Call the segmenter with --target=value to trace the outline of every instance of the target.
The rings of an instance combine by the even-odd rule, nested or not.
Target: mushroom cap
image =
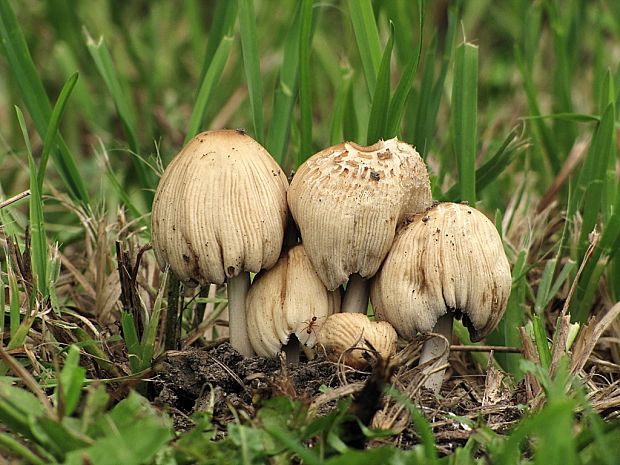
[[[288,193],[288,203],[292,214],[298,226],[309,257],[319,276],[328,289],[333,289],[346,282],[351,274],[358,273],[365,279],[375,274],[386,255],[393,241],[397,224],[407,216],[422,211],[431,205],[430,182],[424,162],[412,146],[395,138],[366,147],[349,142],[333,146],[314,155],[302,164],[292,180]]]
[[[265,149],[244,132],[235,130],[206,131],[194,137],[170,163],[159,182],[152,209],[152,242],[159,265],[163,268],[168,264],[180,280],[190,285],[213,283],[219,284],[243,271],[257,272],[261,269],[270,267],[277,261],[282,246],[287,208],[286,199],[287,179],[281,169]]]
[[[274,267],[257,275],[249,290],[246,300],[246,316],[248,333],[251,344],[257,354],[266,357],[274,357],[288,341],[293,333],[300,342],[310,348],[316,344],[316,333],[327,317],[340,309],[340,291],[328,291],[316,274],[304,250],[303,245],[297,245],[289,250],[287,254],[280,258]]]
[[[493,223],[481,212],[467,205],[451,203],[441,203],[424,212],[414,216],[411,223],[403,227],[398,233],[388,256],[371,284],[371,299],[377,319],[389,321],[403,338],[412,338],[417,331],[431,332],[439,317],[450,311],[462,313],[464,324],[468,327],[472,341],[478,341],[494,329],[504,313],[511,290],[511,275],[509,263],[504,251],[502,241]]]
[[[334,361],[339,361],[342,355],[343,363],[357,369],[364,369],[368,367],[370,358],[367,353],[374,348],[384,359],[396,353],[397,334],[392,325],[384,321],[372,321],[365,314],[357,313],[335,313],[327,318],[317,333],[318,343],[323,347],[328,358]]]

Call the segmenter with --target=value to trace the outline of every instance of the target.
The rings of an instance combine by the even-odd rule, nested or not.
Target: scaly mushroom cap
[[[450,311],[461,313],[473,341],[478,341],[494,329],[504,313],[511,290],[511,272],[501,239],[493,223],[481,212],[465,204],[443,203],[414,216],[412,222],[400,230],[386,259],[371,286],[371,300],[378,319],[389,321],[403,338],[412,338],[417,331],[430,332],[436,324],[438,318]]]
[[[257,275],[249,290],[246,301],[246,314],[248,334],[253,348],[259,356],[274,357],[288,341],[290,336],[294,333],[300,342],[310,348],[316,344],[316,332],[328,316],[340,310],[340,291],[327,291],[312,267],[302,245],[297,245],[278,261],[274,267]]]
[[[167,167],[158,185],[152,209],[152,241],[159,265],[164,268],[167,263],[180,280],[190,285],[213,283],[219,284],[243,271],[257,272],[261,269],[270,267],[277,261],[282,245],[287,208],[286,199],[287,179],[281,169],[265,149],[242,131],[233,130],[206,131],[193,138]]]
[[[336,313],[328,317],[317,333],[317,341],[325,350],[326,354],[330,360],[338,361],[342,358],[343,363],[357,369],[363,369],[367,368],[372,357],[368,353],[374,348],[384,359],[394,354],[396,350],[397,336],[395,329],[386,321],[371,321],[365,314],[357,313]]]
[[[346,282],[351,274],[358,273],[365,279],[374,275],[391,246],[397,225],[406,216],[422,211],[431,205],[431,195],[429,179],[424,162],[412,146],[394,138],[365,147],[349,142],[331,147],[314,155],[302,164],[294,177],[288,192],[288,202],[293,216],[298,226],[309,257],[319,276],[328,289],[333,289]]]

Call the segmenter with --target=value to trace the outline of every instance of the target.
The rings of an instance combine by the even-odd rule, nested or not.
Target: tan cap
[[[375,274],[392,243],[397,225],[405,216],[419,212],[431,206],[431,196],[429,179],[424,162],[412,146],[395,138],[366,147],[349,142],[331,147],[316,154],[302,164],[293,179],[288,194],[288,202],[293,216],[298,226],[309,257],[319,276],[328,289],[333,289],[346,282],[349,276],[356,272],[365,279]]]
[[[310,348],[316,344],[316,332],[328,316],[340,310],[340,291],[328,291],[314,271],[302,245],[297,245],[281,258],[274,267],[257,275],[249,290],[246,301],[246,314],[248,334],[253,348],[259,356],[274,357],[288,341],[290,336],[294,333],[300,342]]]
[[[511,275],[509,263],[504,251],[502,241],[493,223],[481,212],[467,205],[451,203],[443,203],[413,217],[412,222],[400,230],[382,267],[375,277],[371,286],[371,300],[378,319],[389,321],[403,338],[412,338],[417,331],[431,332],[439,317],[450,311],[463,315],[464,324],[468,327],[472,341],[478,341],[494,329],[505,311],[511,288]]]
[[[371,321],[365,314],[357,313],[337,313],[328,317],[317,333],[317,341],[324,349],[329,359],[342,362],[356,369],[363,369],[369,366],[369,362],[373,357],[367,353],[374,348],[383,358],[387,358],[395,353],[396,349],[397,337],[396,330],[386,321]]]
[[[180,279],[190,285],[213,283],[219,284],[243,271],[255,272],[274,265],[278,258],[281,249],[287,212],[286,198],[287,180],[281,169],[265,149],[244,132],[235,130],[220,130],[201,133],[192,139],[173,160],[163,174],[156,192],[152,214],[152,242],[161,268],[167,264]]]

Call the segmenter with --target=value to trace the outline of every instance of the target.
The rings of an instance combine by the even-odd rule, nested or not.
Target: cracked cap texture
[[[365,279],[375,274],[391,246],[397,225],[407,216],[422,211],[431,205],[431,195],[429,179],[424,162],[412,146],[395,138],[366,147],[348,142],[331,147],[314,155],[301,165],[293,179],[288,194],[288,201],[291,212],[299,228],[308,255],[319,276],[328,289],[333,289],[346,282],[351,274],[358,273]]]

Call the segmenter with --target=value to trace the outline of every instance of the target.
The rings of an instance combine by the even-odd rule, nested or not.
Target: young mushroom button
[[[366,315],[358,313],[335,313],[327,318],[319,330],[317,336],[317,340],[329,359],[336,362],[340,361],[349,366],[356,369],[365,369],[370,365],[370,361],[378,356],[387,359],[396,352],[397,337],[396,330],[386,321],[371,321]]]
[[[257,275],[249,290],[246,302],[246,316],[249,336],[252,346],[258,355],[272,358],[281,350],[285,351],[288,363],[296,363],[299,358],[299,343],[310,349],[316,344],[316,333],[329,315],[340,310],[340,290],[328,291],[316,274],[310,263],[302,245],[297,245],[282,256],[274,267]]]
[[[374,275],[385,257],[393,241],[397,225],[407,216],[422,211],[432,205],[429,179],[424,162],[412,146],[394,138],[365,147],[349,142],[330,147],[314,155],[301,165],[293,179],[288,194],[288,202],[293,217],[299,228],[306,251],[318,275],[328,289],[335,289],[349,280],[343,303],[343,312],[366,312],[368,296],[368,287],[364,280]]]
[[[473,341],[478,341],[494,329],[504,313],[511,290],[511,272],[501,239],[494,225],[484,214],[465,204],[443,203],[413,217],[412,222],[400,230],[388,255],[372,284],[371,300],[378,319],[389,321],[403,338],[410,339],[419,331],[440,333],[450,342],[453,316],[461,316]],[[439,361],[447,362],[447,349],[443,338],[435,337],[428,340],[423,347],[420,364],[443,354]],[[426,386],[438,392],[443,378],[443,371],[429,376]]]
[[[246,330],[245,315],[245,297],[249,283],[249,272],[257,272],[276,263],[282,246],[287,209],[286,199],[287,179],[278,165],[263,147],[243,132],[234,130],[205,131],[193,138],[172,161],[161,178],[154,199],[152,215],[152,243],[161,268],[168,266],[187,285],[222,284],[225,280],[228,285],[230,338],[232,346],[246,357],[253,354]]]

